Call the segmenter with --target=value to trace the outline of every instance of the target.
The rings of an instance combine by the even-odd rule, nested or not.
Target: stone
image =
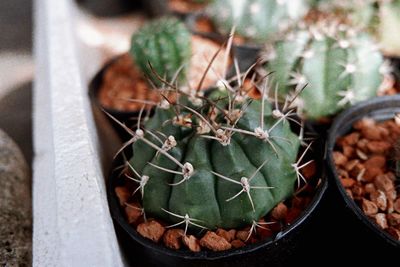
[[[169,248],[177,250],[181,248],[182,237],[184,236],[184,231],[181,229],[169,229],[164,233],[163,240],[165,246],[169,247]]]
[[[147,238],[155,242],[159,242],[161,239],[166,229],[158,222],[154,220],[152,220],[140,224],[137,226],[137,230],[139,234],[146,238]]]
[[[209,231],[207,231],[207,233],[202,237],[200,241],[200,245],[209,249],[213,251],[222,251],[226,250],[231,249],[232,245],[223,237],[220,236],[213,232]]]
[[[28,166],[19,148],[7,134],[0,130],[0,224],[0,266],[31,266],[32,256],[32,207],[31,195],[30,174]]]
[[[192,235],[186,236],[185,234],[182,239],[183,244],[190,249],[190,251],[194,252],[198,252],[202,250],[201,249],[198,239]]]

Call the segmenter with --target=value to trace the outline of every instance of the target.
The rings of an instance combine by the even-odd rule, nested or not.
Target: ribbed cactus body
[[[349,105],[375,96],[382,81],[381,69],[383,58],[377,47],[367,34],[336,30],[343,26],[332,24],[331,26],[325,25],[326,28],[311,27],[307,30],[296,31],[288,35],[289,37],[276,43],[273,51],[269,52],[272,58],[266,65],[267,72],[274,72],[274,82],[278,87],[278,92],[283,95],[306,86],[299,98],[300,107],[308,118],[315,119],[336,114],[336,113]]]
[[[227,35],[235,25],[236,29],[236,34],[252,42],[258,43],[262,43],[268,40],[280,30],[284,29],[289,24],[302,18],[306,13],[309,7],[307,0],[292,0],[288,1],[266,0],[213,0],[209,7],[208,12],[220,32]]]
[[[181,80],[185,78],[186,72],[191,55],[191,34],[183,23],[174,18],[162,18],[151,22],[142,27],[139,31],[132,36],[130,53],[133,57],[136,64],[155,84],[160,85],[160,81],[155,76],[148,63],[150,63],[158,75],[168,80],[172,80],[176,72],[183,67],[177,80]]]
[[[133,156],[130,162],[140,175],[147,175],[149,179],[143,190],[143,208],[147,215],[162,219],[173,224],[183,220],[178,218],[165,211],[183,216],[187,215],[197,220],[197,224],[212,229],[220,227],[225,228],[236,228],[256,222],[265,215],[278,203],[290,196],[293,192],[297,176],[292,164],[296,162],[299,146],[298,136],[291,132],[289,123],[285,120],[278,122],[272,117],[270,104],[266,103],[264,109],[264,129],[269,129],[276,123],[270,133],[271,137],[269,142],[250,136],[246,136],[240,133],[235,133],[232,137],[229,145],[223,145],[219,141],[205,138],[194,130],[167,122],[176,116],[172,110],[157,109],[153,117],[145,124],[144,128],[154,133],[159,132],[164,133],[159,137],[173,135],[177,141],[177,145],[167,152],[182,164],[189,162],[193,167],[194,171],[190,178],[178,184],[184,177],[180,174],[169,173],[153,166],[155,165],[180,172],[179,166],[175,163],[142,140],[136,141],[133,146]],[[260,125],[261,102],[257,99],[251,103],[235,127],[252,131]],[[249,180],[249,192],[239,192],[243,190],[241,183],[244,176]],[[146,133],[145,138],[160,146],[160,141],[150,134]],[[235,183],[222,178],[215,174],[220,174],[235,180]],[[194,125],[201,122],[192,116]],[[207,109],[203,109],[205,115]],[[258,167],[262,168],[257,172]],[[264,187],[273,187],[268,189]]]

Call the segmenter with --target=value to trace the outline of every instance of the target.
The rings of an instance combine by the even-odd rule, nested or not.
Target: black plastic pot
[[[169,249],[162,245],[153,242],[139,235],[136,231],[126,220],[122,209],[115,193],[115,187],[124,183],[124,179],[120,177],[118,172],[111,172],[108,183],[107,193],[111,213],[118,236],[121,242],[121,246],[128,261],[131,266],[219,266],[217,267],[227,266],[231,267],[238,266],[288,266],[300,263],[305,263],[309,262],[309,253],[318,253],[326,249],[319,244],[322,242],[321,238],[324,234],[327,219],[324,220],[323,215],[325,200],[324,195],[327,189],[328,185],[325,175],[322,175],[316,187],[315,194],[312,200],[308,206],[294,223],[278,234],[274,238],[260,243],[249,245],[239,249],[234,249],[223,252],[202,251],[198,253],[194,253],[187,250],[181,250],[177,251]],[[114,167],[121,166],[122,162],[121,156],[114,161]]]
[[[398,260],[398,256],[400,252],[400,242],[395,241],[391,236],[379,228],[369,219],[352,199],[347,194],[339,179],[335,166],[333,158],[333,152],[335,147],[336,139],[350,132],[354,123],[359,120],[365,117],[370,117],[376,120],[381,121],[393,118],[395,114],[400,112],[400,95],[390,96],[378,97],[368,101],[363,102],[346,110],[335,119],[329,132],[327,143],[326,158],[327,170],[330,180],[332,195],[332,203],[338,213],[339,219],[336,219],[334,233],[341,236],[342,243],[341,249],[347,251],[354,251],[359,254],[354,254],[353,260],[359,264],[366,263],[371,263],[371,260],[381,261],[379,263],[388,262],[391,260]]]
[[[143,4],[146,11],[151,17],[158,17],[168,15],[173,15],[183,19],[196,11],[192,10],[193,11],[184,12],[170,9],[169,5],[168,0],[143,0]]]
[[[76,0],[77,3],[83,8],[93,14],[97,16],[104,17],[116,16],[125,14],[133,10],[138,9],[142,7],[142,0]]]
[[[144,0],[143,3],[145,9],[148,14],[152,17],[159,17],[161,16],[170,14],[170,10],[168,9],[168,5],[167,0]]]

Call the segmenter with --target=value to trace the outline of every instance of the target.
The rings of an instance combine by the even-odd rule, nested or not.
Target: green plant
[[[131,179],[136,182],[138,186],[135,193],[141,193],[143,209],[146,215],[161,219],[172,226],[185,225],[185,233],[188,228],[236,228],[250,224],[254,230],[260,224],[259,219],[264,216],[277,204],[292,195],[297,179],[298,185],[304,178],[299,170],[309,163],[301,164],[304,154],[297,160],[300,142],[300,138],[292,132],[289,123],[293,110],[286,107],[279,111],[278,106],[273,107],[267,102],[265,88],[262,92],[262,100],[250,99],[241,87],[224,89],[213,89],[205,96],[199,91],[188,94],[169,84],[179,96],[175,104],[168,100],[168,105],[159,105],[152,117],[142,124],[140,117],[136,131],[129,130],[133,138],[125,145],[133,144],[133,156],[130,160],[129,166],[132,173]]]
[[[285,95],[289,93],[300,94],[297,102],[306,117],[312,119],[318,119],[322,117],[333,115],[347,106],[375,96],[383,78],[382,73],[386,71],[382,56],[376,45],[366,33],[358,32],[349,26],[330,20],[325,20],[306,26],[301,29],[297,28],[287,34],[285,38],[275,43],[274,47],[269,50],[266,55],[269,59],[265,67],[268,72],[275,72],[273,82],[279,93]]]
[[[288,1],[266,0],[215,0],[211,2],[208,11],[211,18],[216,25],[219,31],[223,34],[228,34],[235,25],[237,35],[246,39],[251,42],[258,43],[263,43],[271,38],[281,30],[285,28],[291,23],[300,19],[308,12],[309,4],[307,0],[292,0]]]
[[[168,17],[164,17],[151,22],[145,25],[136,33],[132,36],[130,53],[134,59],[137,66],[159,87],[160,81],[153,74],[154,70],[160,75],[169,81],[176,78],[180,81],[185,80],[189,62],[191,55],[191,35],[185,25],[176,18]]]

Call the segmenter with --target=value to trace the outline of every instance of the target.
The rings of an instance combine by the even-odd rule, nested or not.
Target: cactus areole
[[[156,78],[154,73],[158,73],[162,77],[169,81],[175,78],[179,81],[185,80],[189,61],[191,56],[191,34],[184,24],[175,18],[169,17],[164,17],[153,21],[145,25],[136,33],[132,36],[130,53],[137,65],[146,76],[159,87],[160,81]]]
[[[215,90],[206,97],[196,95],[189,98],[182,94],[177,104],[172,105],[168,108],[158,108],[153,116],[138,127],[133,137],[133,156],[129,161],[133,176],[138,186],[135,194],[141,194],[143,208],[146,215],[160,219],[172,226],[179,226],[194,230],[224,228],[237,228],[255,223],[269,212],[273,207],[293,194],[295,183],[299,176],[296,160],[300,144],[299,137],[291,131],[289,123],[285,115],[279,118],[273,117],[273,107],[265,100],[255,100],[241,96],[232,92]]]
[[[356,31],[346,25],[333,21],[321,21],[312,25],[308,25],[303,28],[292,31],[283,39],[277,42],[267,53],[268,63],[266,67],[267,72],[275,72],[274,83],[277,87],[280,94],[284,96],[289,93],[297,93],[301,91],[298,101],[298,107],[308,119],[314,119],[334,115],[348,106],[376,96],[384,74],[389,71],[377,46],[367,34]]]

